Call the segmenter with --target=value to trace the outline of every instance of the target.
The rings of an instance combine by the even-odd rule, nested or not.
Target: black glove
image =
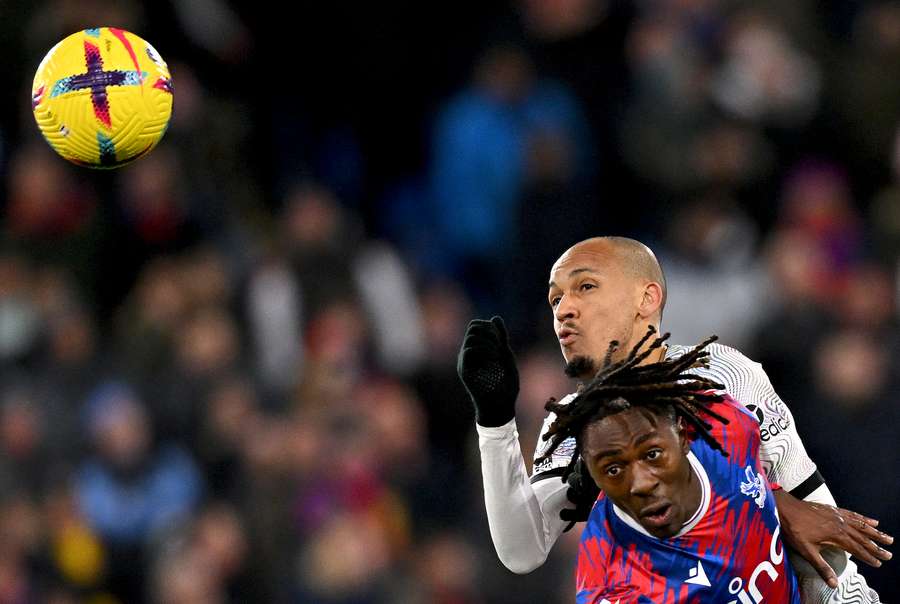
[[[573,469],[567,479],[568,488],[566,493],[568,500],[577,506],[573,509],[565,508],[560,511],[560,518],[564,521],[568,521],[569,525],[563,531],[568,531],[578,522],[587,521],[593,506],[600,492],[580,455]]]
[[[483,427],[497,427],[507,423],[515,416],[515,403],[519,389],[519,378],[514,356],[508,342],[508,335],[503,321],[498,315],[489,321],[476,319],[471,321],[467,327],[458,358],[457,371],[475,407],[476,422]]]

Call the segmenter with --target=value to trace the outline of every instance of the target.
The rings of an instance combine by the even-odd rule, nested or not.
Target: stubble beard
[[[598,372],[602,368],[597,360],[587,355],[577,355],[567,362],[565,369],[565,373],[568,377],[585,381],[594,377]],[[610,343],[611,350],[608,348],[608,354],[612,351],[614,353],[621,350],[621,339],[614,339]],[[608,362],[616,362],[616,354],[613,354]]]
[[[597,363],[591,357],[579,355],[567,362],[565,369],[565,373],[568,377],[578,379],[588,379],[597,373]]]

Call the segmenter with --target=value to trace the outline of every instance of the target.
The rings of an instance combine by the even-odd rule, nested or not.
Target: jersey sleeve
[[[567,485],[559,479],[542,481],[531,484],[519,443],[515,419],[503,426],[490,428],[476,426],[479,439],[485,504],[491,537],[499,558],[508,569],[519,574],[530,572],[544,563],[550,550],[567,524],[560,518],[560,510],[570,506],[566,494]]]
[[[760,453],[764,471],[769,481],[779,485],[799,498],[803,498],[822,483],[815,464],[809,457],[797,431],[794,419],[788,407],[775,391],[767,375],[760,364],[752,361],[735,349],[715,343],[710,348],[710,367],[703,371],[724,385],[725,391],[755,415],[760,425],[761,444]]]

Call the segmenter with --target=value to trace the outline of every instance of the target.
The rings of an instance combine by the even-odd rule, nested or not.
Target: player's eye
[[[651,449],[651,450],[647,452],[646,457],[647,459],[652,461],[657,459],[662,455],[662,451],[659,449]]]
[[[618,476],[621,472],[621,468],[618,466],[610,466],[606,468],[605,472],[608,476],[613,477]]]
[[[561,300],[561,296],[555,296],[551,298],[550,303],[551,307],[555,308],[559,303]]]
[[[596,287],[597,286],[592,283],[587,282],[580,285],[580,289],[581,291],[585,291],[596,288]]]

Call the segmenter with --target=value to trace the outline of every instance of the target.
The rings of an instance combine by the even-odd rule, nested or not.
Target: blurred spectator
[[[17,151],[10,161],[7,203],[3,213],[2,241],[8,249],[19,250],[33,261],[65,271],[75,277],[80,288],[79,295],[92,299],[101,281],[94,268],[102,259],[102,243],[106,227],[106,219],[99,207],[99,199],[89,180],[59,160],[45,144],[36,142]]]
[[[228,375],[240,365],[243,344],[234,317],[221,308],[213,306],[194,312],[179,325],[175,345],[175,355],[165,374],[169,378],[160,383],[149,382],[145,387],[151,398],[148,406],[153,415],[159,435],[163,438],[176,440],[193,445],[196,441],[204,413],[203,402],[219,377]]]
[[[301,585],[294,597],[296,602],[320,602],[324,604],[339,604],[371,601],[377,598],[379,593],[389,592],[390,584],[396,584],[399,578],[396,573],[389,573],[391,559],[389,541],[383,525],[375,518],[362,514],[342,514],[327,522],[312,536],[299,563]]]
[[[201,310],[219,306],[228,307],[232,299],[234,287],[231,273],[223,255],[215,247],[202,245],[187,251],[183,257],[182,262],[181,276],[190,307],[194,310]]]
[[[604,17],[608,11],[610,3],[606,0],[566,0],[552,3],[542,2],[538,0],[523,0],[518,3],[526,26],[531,33],[543,40],[554,40],[574,37],[583,33]]]
[[[227,62],[239,62],[246,57],[248,47],[252,42],[252,37],[238,16],[224,0],[182,1],[176,0],[173,4],[176,14],[186,33],[191,39],[221,60]]]
[[[226,500],[240,500],[241,490],[245,485],[243,456],[258,430],[257,422],[261,421],[261,411],[257,393],[252,384],[240,375],[224,375],[211,387],[209,395],[204,405],[204,412],[197,442],[198,459],[203,467],[211,496]]]
[[[128,298],[118,311],[115,323],[115,340],[117,355],[126,372],[140,382],[147,381],[169,366],[174,355],[176,332],[186,314],[188,306],[187,294],[182,287],[177,264],[170,259],[159,258],[154,260],[140,272]]]
[[[217,604],[228,601],[226,592],[216,576],[214,570],[208,562],[192,550],[169,552],[167,557],[161,560],[155,576],[152,592],[154,602],[165,602],[173,604]]]
[[[810,235],[795,229],[782,229],[773,233],[765,244],[764,259],[771,284],[771,311],[752,336],[752,342],[748,347],[748,355],[762,364],[777,391],[788,404],[802,426],[804,411],[794,407],[802,404],[812,387],[811,358],[831,320],[821,305],[823,276],[829,270],[824,254]]]
[[[372,336],[379,365],[392,372],[401,375],[409,375],[421,361],[424,354],[421,323],[422,319],[412,279],[404,263],[391,246],[383,242],[369,244],[361,252],[354,266],[354,275],[361,294],[361,299],[372,326]]]
[[[897,446],[895,430],[900,420],[895,399],[898,388],[897,364],[890,361],[897,355],[896,339],[851,328],[832,331],[823,340],[812,360],[815,379],[814,388],[809,392],[800,426],[807,446],[833,490],[837,502],[841,505],[881,519],[880,529],[892,534],[900,530],[893,503],[900,494],[900,484],[894,480],[883,480],[884,476],[891,476],[900,461],[900,450]],[[865,575],[886,602],[897,598],[900,594],[896,580],[896,570],[886,564],[880,569],[866,568]],[[871,489],[878,484],[878,497],[871,497]]]
[[[197,218],[197,200],[195,191],[185,186],[186,168],[176,150],[171,148],[160,148],[130,167],[126,177],[120,174],[117,180],[117,208],[116,224],[107,243],[107,250],[99,267],[106,276],[103,284],[104,302],[121,297],[132,285],[135,277],[146,264],[157,256],[181,252],[198,243],[204,235],[201,224]]]
[[[34,277],[28,262],[22,256],[0,253],[0,361],[5,366],[24,361],[29,354],[33,352],[38,342],[40,326],[40,315],[32,294]]]
[[[422,404],[410,389],[396,381],[384,379],[378,381],[370,380],[360,389],[356,396],[359,411],[367,428],[371,430],[375,448],[369,463],[376,467],[384,477],[397,486],[413,487],[414,481],[426,471],[430,462],[427,455],[427,445],[425,441],[425,425]]]
[[[513,243],[518,252],[507,261],[506,278],[516,285],[515,301],[502,300],[508,309],[504,317],[511,330],[521,335],[525,343],[530,343],[546,330],[545,317],[546,280],[542,272],[548,273],[560,250],[568,248],[573,242],[596,235],[605,222],[601,218],[611,212],[606,206],[613,201],[601,198],[590,182],[576,172],[573,141],[562,133],[546,131],[535,134],[528,140],[521,198],[515,217]]]
[[[435,604],[473,604],[484,601],[480,594],[477,579],[477,551],[456,533],[438,533],[424,542],[421,547],[422,554],[414,561],[415,570],[420,582],[419,594],[415,601],[420,602],[431,602]]]
[[[253,271],[247,284],[246,297],[247,320],[257,370],[268,390],[283,393],[295,386],[303,370],[303,305],[299,282],[284,259],[273,257],[262,260]]]
[[[421,359],[422,353],[420,318],[411,277],[406,267],[390,245],[365,240],[355,221],[348,219],[330,191],[318,185],[306,184],[293,189],[287,196],[283,219],[284,246],[299,281],[287,295],[302,297],[298,302],[284,301],[296,305],[296,310],[282,317],[284,333],[291,333],[300,308],[323,309],[334,303],[358,303],[364,310],[378,362],[387,369],[401,373],[410,373]]]
[[[35,389],[46,415],[47,444],[55,462],[65,463],[70,469],[74,460],[85,451],[87,443],[79,426],[78,407],[103,374],[107,360],[98,326],[86,307],[76,301],[67,301],[59,307],[48,312],[45,317],[41,362],[36,374]]]
[[[763,270],[753,256],[756,237],[754,226],[730,200],[711,197],[691,201],[676,211],[669,228],[668,245],[659,250],[659,258],[666,274],[668,293],[663,317],[665,328],[678,341],[698,342],[711,333],[716,333],[724,344],[741,348],[746,344],[758,323],[764,318],[767,311],[768,287]]]
[[[47,601],[53,601],[53,597],[63,598],[68,595],[74,601],[78,594],[97,597],[111,597],[105,590],[108,569],[110,564],[108,551],[97,534],[88,524],[78,505],[76,496],[69,484],[63,481],[48,492],[42,511],[45,525],[49,564],[53,570],[53,578],[46,587],[49,593],[45,594]]]
[[[296,390],[295,401],[298,407],[314,412],[328,412],[335,409],[347,409],[352,403],[350,396],[353,389],[366,372],[367,348],[369,343],[365,319],[360,309],[353,303],[337,302],[320,310],[310,321],[306,341],[307,362],[303,377]]]
[[[836,320],[840,325],[854,328],[888,340],[896,337],[898,319],[895,287],[892,279],[893,275],[878,265],[869,263],[856,265],[848,274],[842,294],[832,306]]]
[[[871,204],[868,223],[872,231],[877,254],[880,260],[886,264],[893,264],[900,270],[900,127],[895,127],[894,141],[889,158],[891,181],[877,193]]]
[[[428,453],[432,461],[429,474],[439,495],[432,503],[433,518],[440,527],[461,521],[456,511],[463,508],[468,499],[467,447],[474,418],[474,413],[456,373],[456,356],[466,324],[472,313],[469,301],[458,284],[448,281],[438,281],[425,287],[421,295],[426,356],[426,360],[411,380],[425,412]],[[456,488],[446,490],[446,484],[455,484]]]
[[[143,569],[147,561],[147,546],[164,531],[187,519],[197,504],[202,490],[202,478],[194,462],[181,446],[169,443],[155,442],[147,413],[137,395],[126,385],[106,382],[97,388],[86,404],[84,422],[93,440],[94,454],[83,463],[76,473],[76,487],[80,509],[89,523],[112,552],[110,573],[112,589],[126,601],[141,601],[146,579]]]
[[[194,218],[210,236],[213,243],[225,249],[232,264],[242,263],[253,250],[252,234],[261,230],[267,218],[261,189],[250,161],[239,151],[254,144],[252,123],[246,118],[250,110],[240,99],[223,97],[211,93],[210,86],[215,85],[215,80],[206,65],[177,59],[168,63],[177,89],[178,107],[173,113],[165,139],[168,145],[177,149],[184,188],[192,192],[193,203],[191,209]],[[176,34],[168,43],[176,45],[185,41]],[[156,46],[164,57],[169,57],[168,49]],[[234,64],[225,69],[234,78]]]
[[[331,191],[313,183],[305,183],[297,186],[286,195],[280,223],[284,251],[298,274],[306,308],[320,309],[335,301],[345,301],[356,297],[351,277],[352,269],[353,246],[360,242],[359,225],[353,220],[353,216],[345,217],[344,211],[337,203]]]
[[[631,97],[625,108],[624,125],[621,129],[623,152],[630,166],[643,177],[664,185],[671,189],[685,186],[693,174],[687,162],[690,158],[684,153],[693,131],[707,118],[704,93],[707,67],[700,42],[691,35],[693,30],[680,19],[678,13],[671,10],[647,10],[627,33],[626,56],[633,81],[629,91]],[[714,11],[709,18],[717,16]]]
[[[39,541],[40,526],[35,509],[25,497],[5,498],[0,504],[0,539],[4,545],[0,549],[0,601],[17,603],[26,602],[33,597],[37,587],[28,570],[28,559],[35,554]]]
[[[849,147],[844,150],[852,168],[865,179],[882,178],[889,174],[883,161],[890,148],[896,125],[900,119],[900,86],[893,76],[900,64],[900,7],[895,2],[877,1],[862,3],[855,17],[851,33],[841,53],[835,55],[835,67],[832,71],[831,101],[834,107],[837,132],[841,143]]]
[[[544,133],[565,141],[570,145],[572,170],[583,173],[588,152],[584,136],[586,128],[578,102],[563,85],[537,77],[531,62],[522,49],[512,46],[494,45],[479,58],[472,84],[447,103],[437,117],[432,145],[431,190],[428,205],[435,221],[437,241],[446,255],[444,268],[453,276],[462,277],[471,288],[490,281],[501,285],[503,263],[511,257],[515,219],[525,176],[527,150],[530,139]],[[482,289],[477,295],[488,300],[497,295]]]
[[[716,77],[714,61],[722,31],[729,27],[720,2],[683,3],[666,2],[657,7],[652,3],[629,33],[627,58],[633,73],[634,83],[621,134],[626,159],[635,171],[658,188],[654,195],[666,195],[673,191],[687,191],[713,186],[732,190],[757,184],[772,171],[773,149],[764,134],[747,121],[748,116],[716,110],[712,102],[718,94],[733,94],[730,76]],[[729,66],[726,62],[720,69],[725,71],[750,69],[742,64]],[[766,103],[768,91],[759,91],[760,103]],[[652,197],[645,202],[652,206],[661,203]],[[745,58],[741,56],[733,59],[736,64]],[[755,80],[747,86],[757,86]]]
[[[48,486],[51,461],[48,450],[48,442],[46,438],[47,422],[44,412],[28,387],[24,383],[6,387],[0,395],[0,454],[0,493],[20,493],[36,498],[43,495],[44,489]]]
[[[561,139],[569,151],[568,173],[576,178],[574,190],[583,194],[596,193],[600,198],[573,202],[567,207],[571,211],[586,210],[591,218],[596,219],[597,201],[609,208],[618,194],[630,190],[630,177],[623,169],[618,133],[628,97],[629,75],[625,59],[625,41],[633,25],[638,3],[603,0],[566,0],[551,2],[536,0],[519,0],[515,5],[515,11],[537,72],[542,78],[558,80],[571,89],[584,111],[584,131],[580,130],[580,139],[575,139],[558,132],[549,138]],[[616,205],[614,209],[601,217],[605,220],[613,213],[626,230],[639,215],[635,208]],[[587,140],[584,158],[585,166],[577,165],[581,151],[573,155],[573,144],[581,145]],[[581,237],[574,233],[563,249]],[[602,184],[602,189],[594,190],[597,183]],[[583,228],[597,228],[594,224]]]
[[[325,463],[322,452],[327,450],[325,437],[318,432],[318,427],[268,414],[260,414],[246,423],[239,432],[247,431],[240,450],[240,490],[236,495],[248,532],[252,537],[254,557],[252,568],[258,588],[269,596],[263,600],[272,600],[279,593],[283,598],[295,581],[294,555],[298,544],[296,497],[299,486],[312,479],[320,468],[332,473],[330,465]]]
[[[743,119],[785,127],[796,127],[805,123],[812,117],[817,107],[821,85],[820,69],[813,58],[801,51],[778,25],[763,14],[751,10],[731,18],[724,42],[724,59],[711,85],[712,98],[727,111]]]
[[[784,184],[782,195],[779,222],[786,227],[796,229],[810,237],[812,242],[824,256],[825,262],[822,266],[826,271],[820,277],[818,288],[821,301],[827,304],[841,288],[848,269],[861,258],[863,250],[863,225],[855,206],[846,173],[841,167],[830,162],[815,160],[806,160],[793,167]]]
[[[235,510],[227,504],[219,502],[206,506],[189,529],[184,540],[178,540],[161,549],[156,565],[153,590],[153,601],[190,604],[203,603],[258,601],[259,596],[247,579],[248,540],[245,529]]]

